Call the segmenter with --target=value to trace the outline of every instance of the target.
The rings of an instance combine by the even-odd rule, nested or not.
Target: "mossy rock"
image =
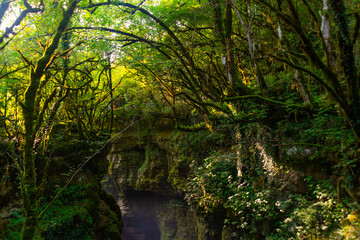
[[[121,227],[122,229],[121,215],[118,214],[111,210],[111,206],[110,208],[105,201],[101,200],[99,203],[98,208],[98,221],[96,222],[96,226],[95,233],[96,239],[103,239],[116,240],[121,239]]]
[[[190,165],[192,160],[191,158],[183,157],[182,158],[176,159],[172,165],[171,169],[170,169],[167,181],[174,187],[178,193],[182,193],[185,189],[191,169],[190,170]]]
[[[168,175],[168,165],[167,152],[159,147],[158,145],[154,144],[150,144],[145,146],[145,161],[142,166],[138,170],[138,177],[135,190],[140,191],[151,191],[157,193],[164,194],[170,194],[172,189],[170,185],[167,181]]]
[[[116,239],[120,239],[122,225],[121,220],[121,215],[120,210],[114,199],[103,191],[98,183],[95,181],[84,185],[74,184],[64,191],[61,196],[48,211],[40,225],[41,235],[46,239]]]

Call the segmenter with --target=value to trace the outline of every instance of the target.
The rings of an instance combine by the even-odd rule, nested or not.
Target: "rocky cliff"
[[[97,144],[74,139],[67,141],[57,141],[55,146],[52,150],[48,169],[42,184],[40,182],[38,188],[40,193],[42,188],[40,212],[52,201],[51,205],[40,221],[36,239],[120,239],[122,225],[120,209],[113,197],[107,194],[101,187],[101,180],[106,173],[108,166],[108,162],[105,157],[107,151],[101,151],[95,155],[93,154],[98,148]],[[19,188],[20,184],[19,179],[20,176],[16,167],[21,167],[21,163],[11,158],[10,145],[4,144],[1,148],[3,153],[8,153],[0,155],[1,164],[2,182],[0,195],[0,232],[3,239],[21,239],[21,230],[23,218],[22,213],[22,205]],[[38,156],[37,162],[39,171],[38,174],[44,174],[45,165],[45,161]],[[54,196],[68,183],[69,183],[57,200],[52,202]],[[88,156],[94,155],[91,159]]]
[[[221,124],[210,130],[186,133],[175,130],[174,123],[161,117],[150,121],[141,121],[121,133],[114,133],[114,141],[108,157],[110,164],[110,175],[118,187],[123,202],[128,202],[127,208],[136,208],[137,204],[153,210],[148,214],[159,231],[162,239],[196,239],[200,240],[239,239],[272,239],[305,238],[313,236],[329,236],[340,237],[346,235],[357,236],[353,230],[357,229],[357,225],[345,219],[348,214],[358,214],[345,211],[342,199],[334,186],[336,178],[334,169],[323,161],[324,157],[332,157],[326,152],[319,152],[319,144],[292,144],[292,140],[302,133],[290,133],[296,125],[272,126],[261,124],[252,124],[245,128],[238,125]]]

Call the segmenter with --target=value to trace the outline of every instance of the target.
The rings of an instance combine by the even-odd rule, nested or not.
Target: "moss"
[[[104,201],[100,201],[99,205],[98,206],[99,211],[97,212],[99,213],[98,220],[96,223],[96,229],[95,231],[96,239],[115,239],[113,240],[121,239],[121,233],[122,223],[120,219],[122,217],[118,215],[118,214],[111,210],[111,208]]]
[[[97,201],[98,202],[96,194],[97,186],[93,184],[84,185],[74,184],[67,188],[63,193],[59,199],[49,208],[40,224],[41,235],[46,239],[91,239],[94,234],[94,228],[93,226],[94,218],[91,214]],[[44,201],[43,205],[44,207],[49,203]]]
[[[109,209],[115,213],[116,213],[116,216],[120,223],[121,221],[121,212],[119,206],[113,196],[112,196],[105,191],[103,190],[102,189],[100,193],[100,197],[109,207]]]
[[[167,179],[170,184],[179,192],[183,192],[185,189],[188,177],[189,177],[190,170],[190,166],[192,159],[187,157],[183,157],[178,159],[172,164],[172,167],[169,172],[168,179]]]
[[[100,187],[99,183],[86,175],[79,178],[81,183],[74,184],[64,191],[61,196],[47,212],[40,226],[42,236],[46,239],[119,239],[122,227],[120,210],[113,198],[105,193]]]
[[[195,214],[182,200],[174,199],[170,199],[164,204],[156,207],[157,218],[159,223],[159,227],[161,231],[161,239],[166,240],[180,240],[197,239],[198,227],[197,218]]]
[[[4,141],[3,143],[0,139],[0,209],[8,204],[14,200],[13,196],[16,194],[19,194],[19,180],[17,174],[17,170],[15,164],[10,155],[13,150],[11,145]]]
[[[63,156],[67,155],[74,156],[74,155],[78,156],[79,153],[84,151],[84,149],[89,149],[89,145],[87,142],[80,140],[75,140],[77,139],[67,142],[57,142],[56,148],[53,151],[53,155],[56,156]]]
[[[114,140],[113,141],[113,152],[117,152],[130,151],[133,149],[139,148],[139,144],[138,139],[136,136],[136,133],[132,132],[126,132],[128,133],[117,136],[113,136]]]
[[[135,189],[138,190],[152,191],[158,193],[169,193],[170,187],[167,181],[168,172],[167,165],[166,152],[157,145],[153,144],[148,144],[145,148],[145,161],[142,165],[138,170],[138,176]]]
[[[101,189],[100,181],[106,173],[108,168],[108,162],[106,158],[107,149],[103,149],[100,153],[87,162],[85,166],[76,174],[71,183],[48,210],[40,224],[40,233],[46,239],[120,239],[121,228],[122,226],[120,209],[116,204],[115,200],[105,194]],[[45,186],[44,197],[40,208],[44,209],[53,198],[62,186],[64,186],[79,168],[79,165],[85,162],[87,157],[93,155],[92,148],[96,147],[97,142],[91,143],[75,139],[68,142],[62,142],[56,146],[53,156],[48,174],[49,178]]]

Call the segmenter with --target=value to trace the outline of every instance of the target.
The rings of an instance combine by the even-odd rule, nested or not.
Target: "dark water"
[[[116,198],[121,210],[122,216],[123,225],[122,234],[122,240],[161,240],[161,233],[159,229],[155,212],[154,207],[158,200],[156,195],[150,193],[142,192],[128,192],[121,194],[118,188],[112,178],[108,178],[103,184],[103,189]]]
[[[118,197],[118,203],[121,209],[122,214],[122,218],[124,225],[122,231],[122,240],[161,240],[161,235],[153,208],[153,204],[152,197],[147,194],[143,193],[126,193],[126,197]]]

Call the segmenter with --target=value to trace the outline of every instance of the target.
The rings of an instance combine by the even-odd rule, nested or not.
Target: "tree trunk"
[[[23,115],[25,127],[25,135],[24,158],[24,169],[22,183],[22,188],[23,204],[25,216],[24,221],[22,232],[22,239],[32,239],[34,235],[37,226],[36,205],[36,174],[34,156],[33,152],[34,138],[34,118],[36,97],[36,93],[39,86],[40,78],[34,78],[34,73],[31,68],[30,84],[25,94],[25,103],[23,107]]]
[[[310,104],[310,96],[308,92],[306,90],[302,81],[302,76],[301,72],[298,71],[300,70],[295,70],[294,79],[296,83],[297,87],[299,90],[301,94],[301,98],[302,97],[305,104]]]
[[[43,76],[49,64],[53,59],[53,55],[58,47],[62,35],[70,21],[70,19],[76,7],[79,0],[74,0],[69,2],[68,9],[63,14],[63,18],[60,22],[59,25],[50,45],[46,50],[43,56],[38,61],[35,68],[30,68],[30,83],[25,93],[25,101],[23,105],[23,115],[25,127],[24,165],[24,169],[21,189],[23,198],[23,205],[25,216],[22,231],[22,240],[29,240],[33,239],[38,225],[37,208],[37,200],[36,171],[33,151],[36,132],[34,131],[35,113],[36,96],[39,86],[40,80]]]
[[[253,22],[254,14],[255,14],[251,9],[250,3],[248,1],[248,6],[247,4],[249,14],[248,15],[249,19],[249,23],[247,25],[241,15],[241,13],[234,0],[231,0],[232,5],[233,5],[236,12],[238,18],[246,34],[247,39],[249,48],[249,52],[251,59],[252,64],[253,64],[257,81],[260,90],[265,90],[267,89],[267,85],[264,78],[260,67],[255,58],[255,42],[254,35]]]

